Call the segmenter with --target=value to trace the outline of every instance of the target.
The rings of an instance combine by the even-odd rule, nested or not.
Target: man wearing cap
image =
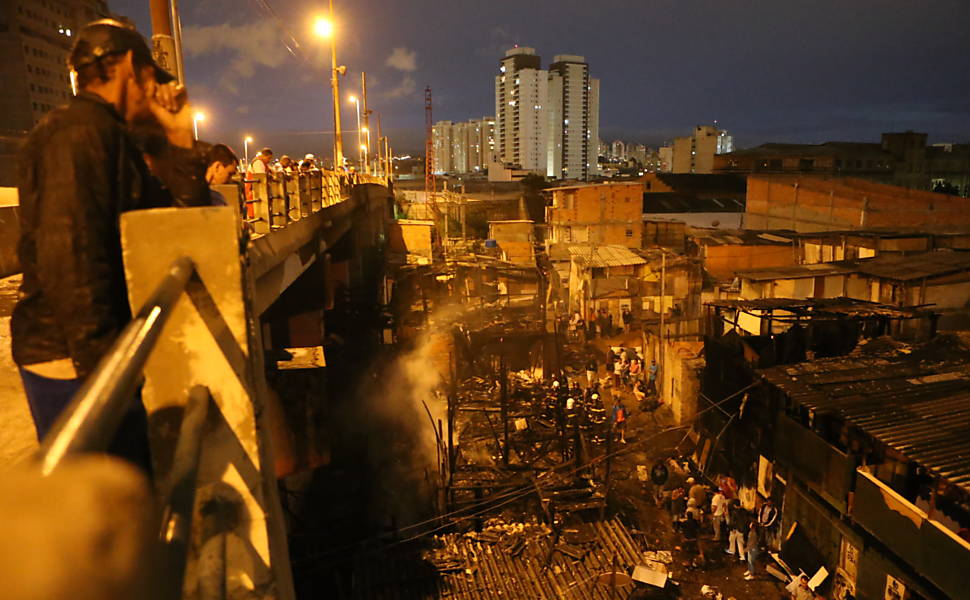
[[[209,203],[204,152],[194,144],[191,112],[182,89],[167,84],[174,78],[155,63],[146,42],[134,29],[112,19],[90,23],[79,32],[69,59],[80,92],[66,105],[49,112],[31,132],[20,154],[19,179],[21,238],[17,249],[24,276],[11,322],[13,358],[18,364],[38,437],[42,439],[130,319],[119,234],[119,217],[125,211],[154,207],[205,205]],[[145,411],[139,400],[124,418],[109,451],[150,469]],[[132,124],[150,122],[165,135],[169,147],[158,165],[163,182],[152,175],[129,131]]]

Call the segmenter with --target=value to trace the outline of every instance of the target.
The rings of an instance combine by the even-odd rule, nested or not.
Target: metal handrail
[[[183,415],[173,461],[168,480],[162,490],[162,516],[160,520],[156,564],[156,572],[159,576],[155,584],[156,599],[175,599],[181,597],[185,573],[185,567],[190,545],[195,498],[197,489],[196,480],[200,459],[203,436],[211,402],[211,397],[208,387],[195,386],[190,391]]]
[[[38,455],[43,475],[48,475],[60,465],[69,453],[86,451],[101,451],[107,447],[123,417],[130,407],[145,364],[175,304],[195,271],[195,265],[188,257],[182,257],[173,262],[165,276],[131,321],[124,329],[65,409],[41,444]]]

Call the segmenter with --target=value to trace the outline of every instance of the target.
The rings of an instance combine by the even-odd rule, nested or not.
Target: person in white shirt
[[[272,164],[273,152],[269,147],[265,147],[255,157],[249,167],[248,172],[250,174],[264,174],[273,172]]]
[[[711,503],[711,508],[713,535],[713,540],[720,540],[728,502],[722,491],[719,488],[712,498]]]

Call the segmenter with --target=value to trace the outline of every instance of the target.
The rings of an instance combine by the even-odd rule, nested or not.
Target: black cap
[[[164,84],[173,81],[175,77],[155,62],[147,43],[134,27],[113,19],[103,19],[88,24],[79,31],[68,60],[69,67],[75,71],[97,62],[106,56],[114,54],[120,54],[132,51],[136,62],[140,64],[149,64],[154,67],[157,81]]]

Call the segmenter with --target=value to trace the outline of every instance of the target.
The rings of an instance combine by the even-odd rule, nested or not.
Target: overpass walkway
[[[281,353],[268,339],[261,317],[314,265],[330,266],[330,254],[339,244],[352,258],[384,244],[390,182],[370,175],[350,177],[320,171],[291,176],[260,175],[218,189],[227,199],[228,207],[170,208],[127,212],[121,218],[121,236],[129,299],[134,317],[30,461],[25,461],[0,482],[0,522],[6,534],[0,541],[0,573],[9,586],[6,598],[294,598],[284,521],[278,494],[274,435],[283,424],[273,421],[278,401],[267,389],[265,360]],[[122,462],[89,458],[103,449],[138,389],[148,412],[155,481],[149,482]],[[23,437],[25,402],[9,379],[18,379],[7,352],[2,354],[4,409],[20,421],[5,422],[4,443]],[[57,498],[63,510],[52,510],[50,502],[20,502],[16,497]],[[329,295],[332,285],[325,280],[318,294]],[[18,548],[29,549],[21,561],[14,554]],[[10,459],[30,451],[21,447]],[[0,291],[13,287],[9,278]]]

